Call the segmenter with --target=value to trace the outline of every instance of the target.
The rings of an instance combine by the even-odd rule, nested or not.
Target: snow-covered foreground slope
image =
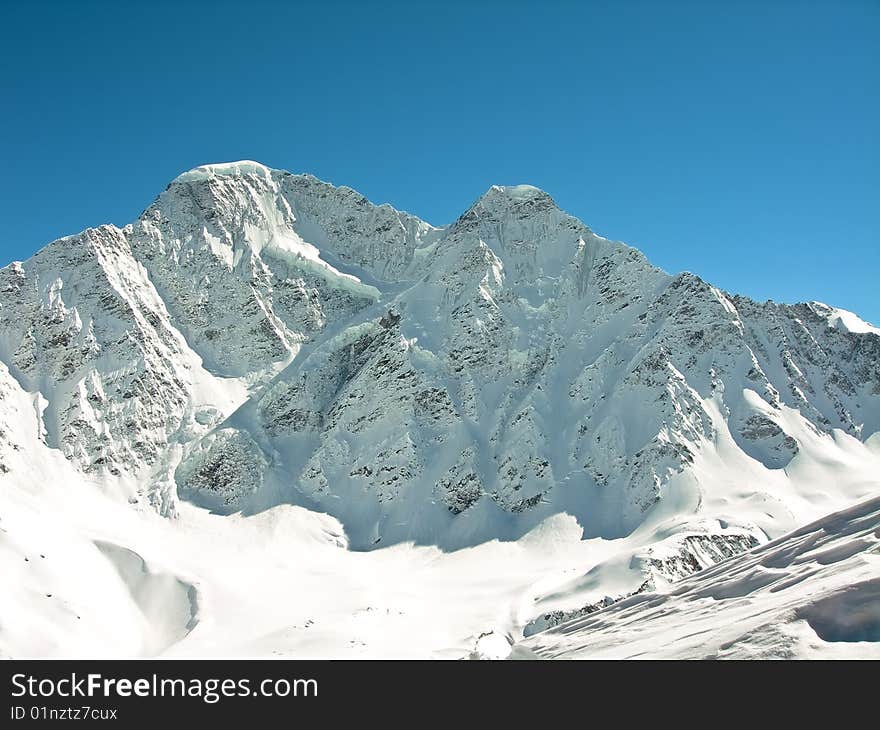
[[[586,617],[567,622],[531,638],[514,648],[514,658],[775,658],[880,658],[880,498],[874,498],[816,521],[781,538],[709,568],[661,593],[647,592],[633,596]]]
[[[880,334],[856,315],[818,303],[783,305],[730,295],[687,273],[671,276],[622,243],[603,239],[533,186],[493,186],[456,221],[442,228],[313,178],[243,162],[201,167],[179,176],[130,226],[104,226],[53,242],[32,258],[0,269],[0,558],[10,589],[0,594],[0,654],[272,654],[323,656],[501,656],[515,640],[635,592],[639,595],[880,492]]]
[[[73,481],[48,458],[38,469],[41,487],[4,490],[0,497],[0,565],[6,588],[0,595],[0,657],[261,656],[311,658],[410,658],[659,657],[877,657],[880,648],[877,584],[880,579],[880,502],[873,500],[674,584],[664,581],[689,571],[690,555],[700,562],[708,543],[689,554],[680,548],[699,531],[660,541],[663,529],[614,540],[582,539],[582,530],[570,516],[556,516],[514,543],[493,541],[452,553],[406,543],[366,552],[350,551],[341,526],[333,517],[291,506],[280,506],[251,517],[215,515],[185,504],[174,521],[105,497],[92,485]],[[652,586],[600,612],[528,638],[523,634],[554,605],[581,605],[638,590],[647,569]]]

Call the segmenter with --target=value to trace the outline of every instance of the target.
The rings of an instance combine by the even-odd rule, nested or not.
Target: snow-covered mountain
[[[486,552],[497,538],[544,557],[524,556],[509,574],[516,585],[540,563],[542,586],[565,565],[558,592],[525,600],[488,634],[516,633],[601,601],[611,601],[748,548],[880,491],[880,332],[851,313],[821,304],[760,303],[723,292],[690,273],[669,276],[628,246],[598,236],[535,187],[492,187],[451,225],[439,228],[341,187],[248,162],[200,167],[177,177],[137,221],[121,229],[108,225],[55,241],[27,261],[0,269],[0,492],[11,515],[14,491],[56,510],[58,481],[91,505],[92,492],[162,532],[203,520],[232,536],[295,508],[313,514],[331,543],[384,556],[383,548],[413,542],[449,556]],[[87,534],[103,533],[88,561],[131,562],[124,551],[144,554],[84,515]],[[558,564],[544,554],[556,544],[567,557]],[[494,598],[506,606],[508,583]],[[185,620],[204,632],[205,620]],[[469,646],[466,634],[449,641]]]

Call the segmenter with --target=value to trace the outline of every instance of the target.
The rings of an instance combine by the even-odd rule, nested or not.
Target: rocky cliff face
[[[599,236],[557,207],[548,194],[529,186],[493,187],[451,225],[438,229],[386,205],[375,206],[354,191],[251,163],[200,167],[177,178],[137,220],[121,230],[109,225],[54,242],[29,260],[0,269],[0,356],[10,375],[4,386],[26,392],[39,415],[40,431],[14,438],[39,440],[63,453],[77,469],[105,480],[130,478],[161,492],[166,506],[180,496],[221,512],[259,510],[280,502],[299,503],[335,514],[346,526],[353,545],[362,547],[408,539],[453,546],[519,535],[552,513],[574,513],[589,535],[616,537],[636,529],[666,495],[684,512],[706,510],[716,474],[730,481],[748,464],[748,501],[762,485],[796,478],[796,460],[857,456],[861,463],[880,464],[867,442],[880,428],[880,335],[825,305],[759,303],[718,290],[692,274],[669,275],[655,268],[636,250]],[[693,499],[683,499],[676,484],[687,484]]]
[[[111,475],[154,465],[180,425],[191,388],[191,360],[186,357],[186,344],[170,321],[167,311],[143,267],[134,258],[127,237],[116,227],[106,226],[52,243],[24,264],[15,263],[0,271],[4,363],[21,388],[33,394],[40,421],[40,433],[27,435],[57,449],[84,472],[105,471]]]

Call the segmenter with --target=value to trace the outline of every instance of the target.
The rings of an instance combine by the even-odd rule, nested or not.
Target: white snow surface
[[[820,302],[812,302],[811,304],[815,311],[821,315],[826,317],[830,326],[849,332],[856,333],[871,333],[880,335],[880,329],[865,321],[854,313],[843,309],[832,307]]]
[[[174,182],[192,182],[203,181],[215,176],[231,176],[254,175],[266,178],[270,176],[271,170],[260,163],[249,160],[242,160],[225,163],[220,163],[203,165],[183,173],[176,178]]]
[[[819,303],[783,305],[730,295],[687,273],[672,276],[651,266],[640,252],[597,235],[534,186],[493,186],[450,226],[436,227],[341,187],[245,161],[200,167],[177,178],[137,220],[121,229],[108,225],[55,241],[27,261],[0,268],[0,626],[0,656],[228,656],[501,658],[508,655],[632,655],[875,656],[869,616],[866,640],[844,641],[827,617],[830,610],[862,616],[860,592],[778,620],[801,638],[754,644],[726,635],[721,626],[729,601],[699,613],[716,645],[681,636],[675,617],[703,604],[678,599],[678,587],[719,577],[740,552],[880,494],[880,332],[850,313]],[[645,622],[635,650],[616,652],[617,623],[599,636],[541,648],[570,623],[633,609],[649,596],[666,596],[661,620]],[[829,595],[877,576],[874,544],[862,533],[846,559],[815,568],[815,585]],[[811,589],[814,573],[780,559],[773,580],[800,579],[798,591]],[[785,612],[761,590],[737,599]]]
[[[880,658],[880,498],[874,498],[810,524],[772,542],[719,563],[677,583],[665,592],[646,592],[627,598],[588,616],[565,623],[525,640],[509,653],[516,658],[665,658],[751,659],[818,658],[823,659]]]

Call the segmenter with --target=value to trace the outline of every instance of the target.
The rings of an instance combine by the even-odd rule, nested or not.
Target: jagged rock
[[[759,542],[755,536],[745,533],[697,533],[675,536],[666,544],[661,543],[657,547],[649,549],[646,554],[633,557],[633,563],[646,578],[636,590],[615,597],[609,596],[574,609],[549,611],[529,621],[523,629],[523,635],[527,637],[561,624],[595,613],[629,597],[656,590],[659,583],[672,583],[757,546]]]
[[[233,511],[241,506],[245,498],[260,488],[267,462],[256,443],[251,440],[246,433],[229,429],[224,429],[207,436],[177,469],[176,481],[183,496],[190,496],[196,501],[222,511]]]

